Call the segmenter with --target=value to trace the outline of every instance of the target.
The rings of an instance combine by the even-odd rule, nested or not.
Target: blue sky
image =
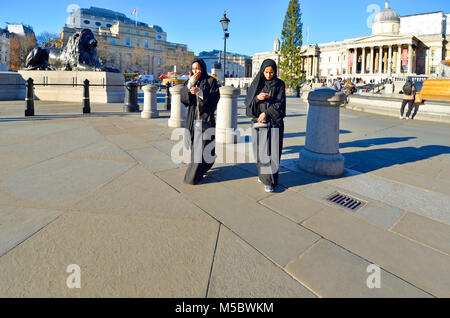
[[[22,22],[31,25],[37,34],[46,31],[59,34],[69,14],[66,9],[72,4],[85,8],[91,6],[102,7],[121,12],[131,17],[131,12],[137,7],[139,20],[146,23],[160,25],[168,33],[168,41],[187,44],[189,49],[197,54],[202,50],[223,49],[223,33],[219,21],[226,8],[230,21],[230,38],[227,42],[227,51],[250,55],[259,52],[271,50],[274,39],[280,35],[289,0],[225,0],[221,1],[203,0],[188,1],[182,0],[155,1],[151,0],[135,0],[131,1],[107,0],[94,1],[90,0],[70,0],[50,1],[22,0],[18,1],[0,0],[0,26],[4,27],[6,22]],[[383,10],[385,0],[355,0],[351,1],[321,0],[300,0],[304,30],[303,44],[307,42],[306,31],[309,27],[309,43],[322,43],[371,34],[366,21],[375,11],[366,12],[370,5],[377,5]],[[406,15],[438,11],[450,14],[450,0],[392,0],[389,5],[401,15]]]

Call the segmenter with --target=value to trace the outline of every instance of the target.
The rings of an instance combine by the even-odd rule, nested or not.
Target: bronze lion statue
[[[27,56],[25,65],[27,70],[57,70],[80,71],[96,71],[119,72],[119,70],[108,67],[103,67],[100,62],[97,56],[97,47],[98,43],[94,36],[93,32],[89,29],[82,29],[81,31],[77,32],[71,37],[69,39],[65,47],[61,49],[57,48],[46,48],[36,47]]]

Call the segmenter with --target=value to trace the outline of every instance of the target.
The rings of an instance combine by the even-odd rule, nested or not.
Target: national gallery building
[[[450,58],[450,47],[447,41],[450,37],[450,15],[442,12],[437,12],[405,16],[401,16],[389,7],[389,2],[385,2],[385,8],[375,16],[372,28],[372,35],[345,40],[341,42],[335,42],[313,45],[306,45],[302,47],[303,55],[303,64],[307,79],[325,79],[334,78],[339,76],[344,78],[359,77],[365,80],[373,79],[377,80],[392,77],[423,75],[432,76],[438,72],[440,61]],[[279,58],[279,45],[274,45],[275,51],[255,54],[253,58],[253,70],[259,70],[259,66],[265,58]]]

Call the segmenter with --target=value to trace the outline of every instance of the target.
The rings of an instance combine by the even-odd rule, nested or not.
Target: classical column
[[[315,56],[312,56],[312,76],[315,77],[315,76],[316,71],[315,73],[316,66],[316,60]]]
[[[402,57],[401,59],[402,53],[402,46],[400,45],[398,45],[397,61],[396,70],[396,74],[401,74],[402,64]]]
[[[358,56],[358,48],[355,48],[354,51],[354,55],[353,68],[353,72],[352,72],[353,74],[357,74],[357,70]]]
[[[368,73],[373,74],[374,72],[374,47],[371,47],[370,58],[371,59],[370,64],[370,72]]]
[[[412,74],[413,70],[412,68],[413,64],[412,49],[412,44],[409,44],[408,47],[408,73],[411,74]]]
[[[366,64],[365,66],[366,60],[366,48],[364,48],[366,47],[362,48],[362,61],[361,74],[365,74],[365,70]]]
[[[347,61],[346,74],[348,75],[352,73],[351,69],[350,68],[350,49],[348,49],[347,52]]]
[[[378,73],[382,74],[383,73],[382,66],[382,61],[383,55],[382,57],[383,52],[383,48],[381,45],[379,48],[379,59],[378,63],[379,63]]]
[[[429,66],[430,62],[430,51],[429,49],[425,49],[424,51],[425,57],[425,75],[430,75],[430,70]]]
[[[392,74],[392,45],[389,45],[388,52],[388,73],[390,77]]]
[[[236,132],[237,126],[237,105],[238,103],[237,98],[240,94],[240,89],[228,86],[224,86],[219,88],[220,92],[220,99],[217,108],[217,115],[216,138],[216,143],[231,144],[237,142],[237,136]]]

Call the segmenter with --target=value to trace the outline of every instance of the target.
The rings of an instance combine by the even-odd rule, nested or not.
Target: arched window
[[[98,26],[101,26],[101,23],[99,22],[94,23]]]
[[[87,24],[87,25],[91,23],[89,22],[91,21],[87,20],[82,21],[85,23],[83,24]]]

